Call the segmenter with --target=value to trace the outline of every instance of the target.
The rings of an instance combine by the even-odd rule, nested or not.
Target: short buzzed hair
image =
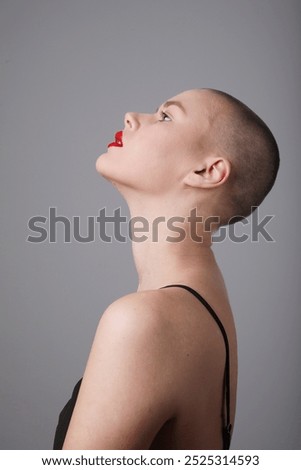
[[[220,215],[221,220],[219,225],[230,225],[249,216],[262,202],[273,186],[278,172],[280,159],[278,146],[272,132],[259,116],[243,103],[229,94],[218,90],[208,89],[214,96],[222,98],[227,103],[226,109],[218,106],[212,124],[212,136],[215,145],[228,157],[231,165],[231,173],[226,183],[227,187],[227,193],[224,200],[222,213]]]

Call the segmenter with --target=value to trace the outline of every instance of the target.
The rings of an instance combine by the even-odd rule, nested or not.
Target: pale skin
[[[159,289],[167,284],[185,284],[200,292],[217,313],[227,332],[230,348],[231,378],[231,421],[234,425],[237,381],[237,350],[235,326],[224,281],[212,250],[211,233],[198,224],[198,236],[203,235],[203,242],[195,242],[189,235],[190,225],[185,221],[180,224],[187,236],[181,242],[173,243],[165,241],[168,235],[173,235],[164,223],[159,225],[159,241],[154,243],[150,238],[142,243],[133,242],[133,253],[139,280],[137,292],[124,296],[110,305],[101,317],[86,367],[80,391],[64,444],[64,449],[222,449],[222,435],[223,383],[225,360],[225,346],[218,326],[198,300],[187,291],[177,287]],[[111,147],[97,159],[96,170],[114,184],[127,201],[132,216],[143,216],[151,223],[157,217],[188,216],[192,207],[196,207],[199,214],[206,216],[213,213],[231,172],[231,163],[220,149],[214,148],[210,135],[212,119],[218,110],[227,111],[226,104],[206,90],[189,90],[171,99],[180,103],[161,107],[158,111],[148,114],[126,113],[122,147]]]

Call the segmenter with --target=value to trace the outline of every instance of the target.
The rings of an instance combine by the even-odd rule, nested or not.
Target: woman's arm
[[[173,395],[170,342],[168,338],[168,325],[164,324],[156,296],[143,292],[127,295],[113,303],[105,312],[100,320],[89,358],[79,394],[64,444],[63,449],[147,449],[163,424],[175,414],[175,399]]]

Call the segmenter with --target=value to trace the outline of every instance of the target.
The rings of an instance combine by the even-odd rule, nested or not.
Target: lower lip
[[[108,148],[113,147],[122,147],[122,145],[116,142],[111,142],[113,143],[108,144]]]

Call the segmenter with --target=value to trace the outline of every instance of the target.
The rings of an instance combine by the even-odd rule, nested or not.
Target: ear
[[[207,157],[186,175],[183,181],[186,185],[193,187],[200,188],[213,188],[225,183],[229,176],[230,175],[231,167],[229,160],[220,157],[214,156],[209,156]]]

